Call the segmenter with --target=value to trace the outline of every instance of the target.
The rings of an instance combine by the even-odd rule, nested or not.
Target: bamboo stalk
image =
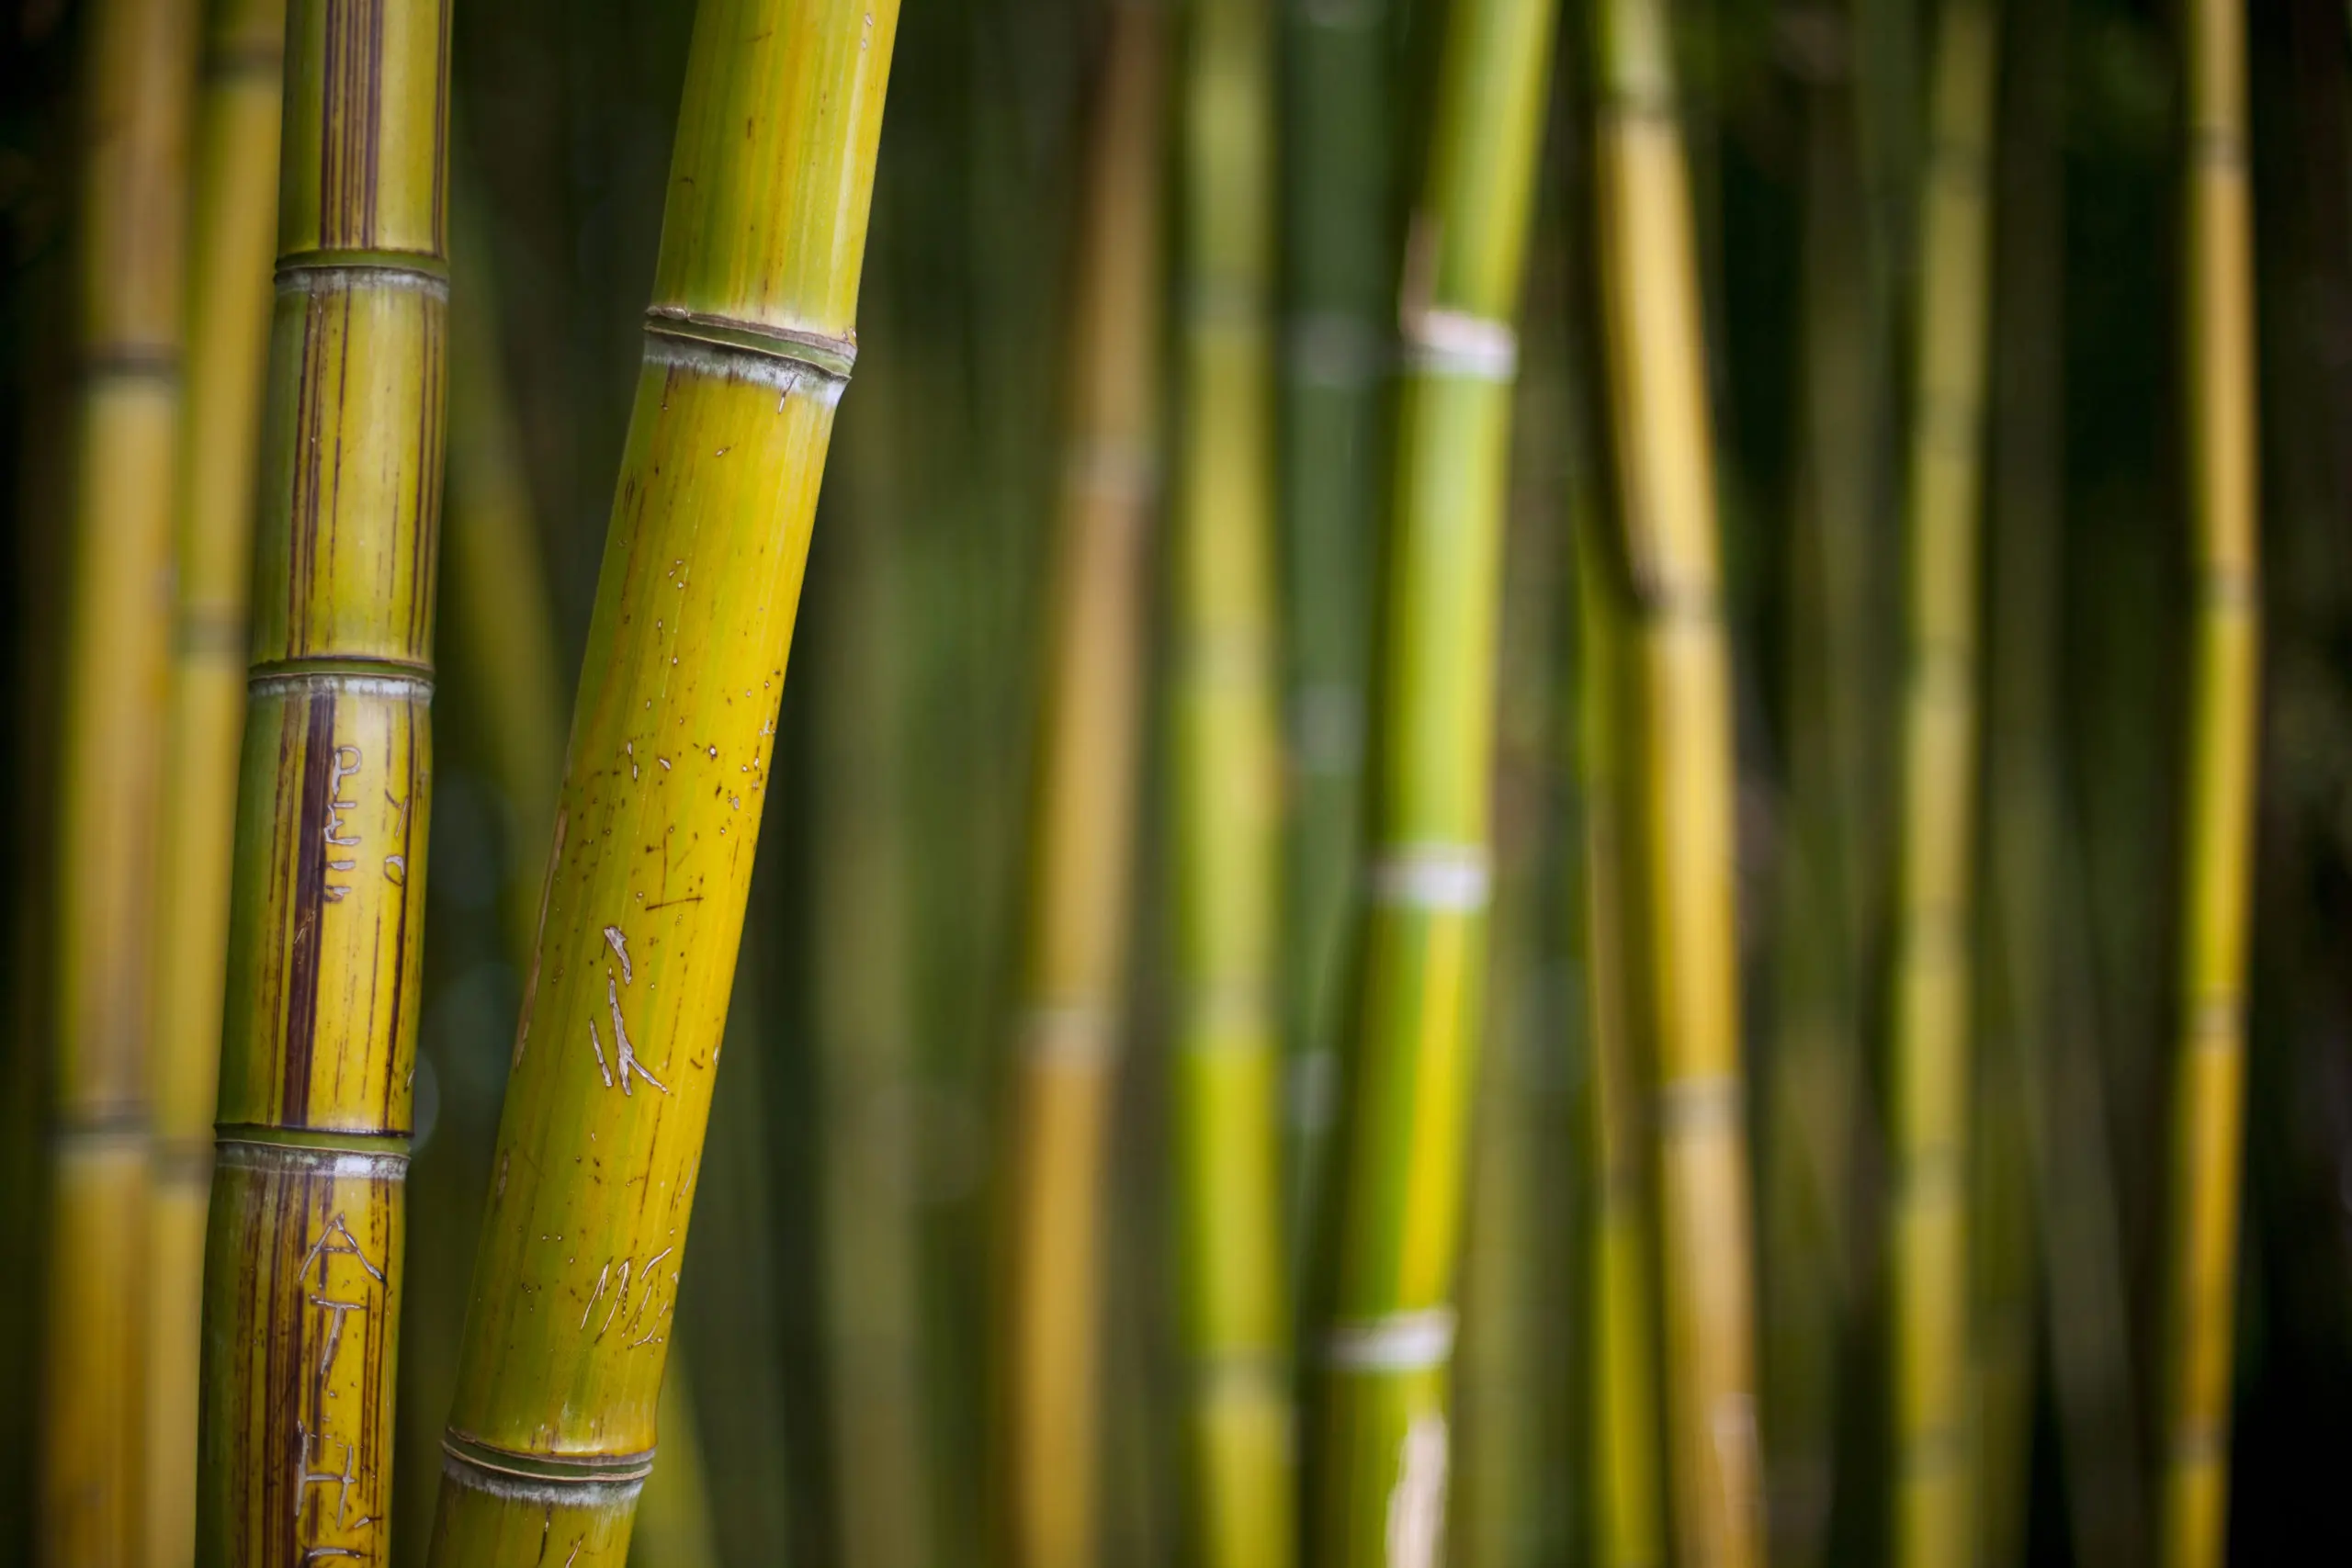
[[[1158,429],[1161,19],[1149,6],[1114,7],[1087,180],[1050,615],[1049,672],[1035,795],[1012,1110],[1012,1240],[1007,1279],[1003,1485],[999,1522],[1008,1562],[1018,1568],[1063,1568],[1093,1561],[1096,1551],[1101,1202],[1109,1185],[1104,1156],[1125,957],[1139,740],[1148,530],[1155,502]]]
[[[1590,1130],[1597,1197],[1591,1236],[1589,1343],[1594,1376],[1591,1483],[1595,1498],[1592,1550],[1600,1568],[1656,1568],[1665,1561],[1663,1483],[1658,1473],[1658,1438],[1655,1218],[1631,1010],[1627,780],[1629,610],[1611,591],[1602,549],[1588,527],[1577,538],[1577,755],[1583,822],[1584,874],[1580,895],[1587,1031],[1593,1079]]]
[[[429,697],[447,333],[444,211],[447,21],[444,6],[423,0],[365,10],[305,0],[288,10],[277,275],[262,460],[248,713],[242,758],[204,1310],[197,1559],[201,1565],[290,1565],[337,1553],[380,1560],[389,1529],[393,1398],[431,786]]]
[[[156,855],[172,625],[171,567],[181,399],[184,220],[198,9],[192,0],[108,0],[88,11],[81,175],[74,474],[53,889],[53,1172],[41,1368],[38,1560],[74,1568],[126,1568],[144,1556],[148,1244],[151,1155],[149,1042]]]
[[[1283,1568],[1295,1556],[1289,1384],[1291,1313],[1282,1173],[1281,1062],[1282,799],[1271,313],[1274,265],[1274,31],[1263,0],[1205,0],[1191,7],[1182,85],[1182,408],[1170,700],[1176,953],[1173,1098],[1191,1508],[1201,1562],[1217,1568]]]
[[[1471,0],[1450,8],[1438,58],[1427,156],[1407,239],[1397,313],[1405,355],[1395,402],[1367,821],[1366,906],[1357,941],[1352,1026],[1316,1270],[1303,1535],[1306,1561],[1321,1568],[1373,1563],[1425,1568],[1441,1557],[1450,1446],[1447,1406],[1462,1205],[1484,987],[1501,551],[1518,312],[1556,13],[1550,0]]]
[[[2187,432],[2195,599],[2193,694],[2188,737],[2178,1013],[2172,1115],[2172,1255],[2166,1269],[2163,1560],[2171,1568],[2215,1568],[2223,1559],[2244,1083],[2245,977],[2258,719],[2260,621],[2252,236],[2243,8],[2219,0],[2199,0],[2186,11],[2189,182],[2185,289]]]
[[[1379,421],[1387,344],[1383,325],[1395,254],[1388,118],[1395,51],[1389,0],[1291,0],[1281,6],[1280,275],[1284,319],[1279,361],[1279,487],[1288,761],[1293,807],[1287,816],[1283,967],[1285,1043],[1293,1057],[1287,1096],[1293,1251],[1310,1214],[1334,1104],[1345,926],[1360,828],[1371,567],[1379,509]]]
[[[1890,1222],[1894,1560],[1907,1568],[1971,1562],[1975,1517],[1969,1191],[1973,889],[1976,836],[1982,467],[1997,15],[1993,0],[1952,0],[1938,17],[1924,184],[1906,515],[1907,628],[1902,720],[1903,794],[1893,964],[1890,1083],[1894,1201]]]
[[[826,445],[854,350],[851,332],[896,8],[820,0],[705,0],[695,18],[642,369],[585,658],[535,953],[504,1104],[428,1561],[445,1568],[545,1555],[582,1568],[621,1562],[653,1445],[671,1320],[763,804],[769,792],[775,722]]]
[[[165,730],[167,746],[156,896],[156,972],[152,1019],[156,1149],[152,1218],[153,1275],[147,1373],[147,1561],[151,1568],[181,1568],[194,1538],[203,1256],[226,954],[239,750],[243,714],[252,522],[271,309],[268,272],[274,244],[285,7],[279,0],[213,0],[208,14],[197,116],[188,271],[187,364],[175,545],[177,625]]]
[[[1615,557],[1633,614],[1628,643],[1634,927],[1636,1032],[1654,1055],[1667,1447],[1676,1559],[1689,1568],[1740,1568],[1761,1556],[1751,1314],[1752,1294],[1735,927],[1734,761],[1729,666],[1721,606],[1713,464],[1689,191],[1664,6],[1656,0],[1608,0],[1597,12],[1600,116],[1598,182],[1601,319],[1620,542]]]

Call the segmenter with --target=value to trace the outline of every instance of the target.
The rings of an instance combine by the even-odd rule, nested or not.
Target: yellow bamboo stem
[[[190,0],[108,0],[89,9],[82,174],[72,520],[53,889],[53,1165],[39,1447],[38,1560],[61,1568],[128,1568],[144,1556],[150,1160],[149,1041],[156,852],[172,623],[171,566],[180,413],[186,189],[198,7]]]
[[[1088,182],[1072,341],[1075,355],[1054,568],[1047,690],[1040,741],[1012,1096],[1012,1245],[1007,1280],[1003,1493],[998,1503],[1006,1561],[1015,1568],[1075,1568],[1096,1556],[1101,1202],[1107,1187],[1103,1143],[1115,1057],[1125,952],[1138,746],[1148,530],[1156,498],[1161,24],[1150,8],[1114,6]]]
[[[1664,5],[1656,0],[1606,0],[1598,12],[1600,124],[1597,155],[1603,343],[1623,567],[1631,603],[1629,803],[1633,808],[1636,1032],[1654,1056],[1667,1446],[1676,1559],[1689,1568],[1743,1568],[1759,1560],[1761,1526],[1751,1316],[1752,1290],[1735,930],[1734,764],[1730,678],[1720,598],[1713,457],[1688,182]]]
[[[248,710],[242,757],[204,1302],[197,1561],[206,1568],[288,1568],[339,1554],[382,1562],[389,1532],[394,1382],[431,784],[429,706],[435,547],[440,497],[447,288],[444,256],[447,15],[438,0],[396,0],[377,8],[300,0],[288,9],[277,276],[257,521]]]
[[[153,1306],[149,1322],[147,1544],[148,1568],[185,1568],[194,1539],[202,1271],[228,927],[239,748],[243,717],[252,523],[272,293],[268,280],[275,233],[285,6],[278,0],[213,0],[207,20],[197,114],[188,272],[187,357],[176,541],[177,621],[165,738],[167,752],[156,893],[157,944],[153,1029],[156,1150],[152,1216]]]
[[[1991,209],[1989,187],[1998,16],[1992,0],[1951,0],[1939,18],[1932,71],[1930,130],[1924,179],[1907,501],[1905,679],[1901,717],[1903,787],[1893,954],[1890,1127],[1894,1184],[1890,1235],[1894,1559],[1904,1568],[1955,1568],[1973,1562],[1975,1520],[1969,1192],[1973,897],[1976,843],[1982,463]]]
[[[641,1481],[653,1463],[658,1399],[763,806],[770,793],[775,719],[832,416],[854,355],[854,314],[897,8],[837,0],[704,0],[695,16],[645,351],[583,666],[535,949],[492,1168],[428,1559],[437,1568],[534,1561],[616,1568],[626,1552]]]
[[[1213,1568],[1283,1568],[1294,1559],[1289,1371],[1290,1309],[1281,1155],[1282,768],[1275,554],[1272,319],[1274,186],[1273,19],[1261,0],[1203,0],[1190,8],[1182,82],[1182,398],[1170,700],[1177,1008],[1173,1085],[1188,1464],[1199,1562]]]
[[[2223,1560],[2244,1084],[2245,952],[2257,743],[2260,622],[2251,195],[2248,175],[2244,8],[2224,0],[2197,0],[2186,9],[2189,178],[2185,300],[2187,429],[2195,604],[2183,863],[2178,1043],[2174,1076],[2172,1215],[2163,1416],[2163,1560],[2168,1568],[2217,1568]]]

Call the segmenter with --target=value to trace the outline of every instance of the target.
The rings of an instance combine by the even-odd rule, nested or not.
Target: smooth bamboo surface
[[[2245,964],[2258,738],[2260,604],[2252,236],[2244,8],[2220,0],[2198,0],[2185,9],[2188,180],[2183,313],[2194,609],[2182,863],[2177,1049],[2173,1081],[2171,1257],[2166,1269],[2166,1359],[2163,1371],[2162,1559],[2168,1568],[2217,1568],[2224,1557],[2245,1066]]]
[[[1591,1229],[1588,1332],[1593,1375],[1590,1482],[1594,1499],[1592,1549],[1599,1568],[1657,1568],[1665,1560],[1665,1501],[1659,1471],[1655,1211],[1638,1056],[1631,1019],[1629,817],[1627,752],[1628,609],[1612,589],[1600,546],[1587,530],[1577,541],[1577,757],[1584,844],[1580,906],[1587,1033],[1591,1066],[1590,1136],[1597,1192]]]
[[[1396,209],[1391,153],[1396,19],[1388,0],[1351,0],[1344,5],[1279,3],[1280,213],[1279,487],[1288,777],[1283,966],[1285,1044],[1292,1059],[1286,1098],[1293,1254],[1298,1256],[1333,1114],[1349,908],[1359,846],[1373,568],[1381,501],[1381,409],[1391,344],[1386,321],[1394,276]]]
[[[185,1568],[194,1540],[202,1278],[228,927],[239,750],[243,718],[252,527],[271,310],[285,6],[280,0],[213,0],[207,17],[197,110],[189,244],[187,373],[175,541],[177,613],[165,737],[166,757],[155,906],[158,925],[153,1022],[155,1154],[147,1382],[147,1562],[150,1568]]]
[[[997,1526],[1009,1568],[1071,1568],[1096,1561],[1097,1544],[1102,1204],[1110,1188],[1105,1150],[1124,988],[1142,715],[1149,527],[1158,491],[1163,21],[1149,6],[1114,7],[1084,191],[1080,271],[1070,336],[1073,356],[1051,590],[1046,695],[1041,722],[1010,1111],[1010,1227]]]
[[[1215,1568],[1284,1568],[1295,1557],[1289,1355],[1292,1325],[1282,1175],[1282,772],[1272,309],[1275,263],[1274,25],[1262,0],[1202,0],[1189,8],[1182,90],[1181,429],[1173,548],[1170,715],[1176,955],[1173,1104],[1182,1337],[1187,1356],[1184,1450],[1198,1562]]]
[[[388,1550],[393,1404],[431,791],[431,656],[447,344],[444,187],[447,14],[430,0],[363,10],[305,0],[288,10],[277,254],[255,536],[250,678],[240,775],[204,1303],[196,1560],[206,1568],[275,1568],[334,1558],[381,1563]]]
[[[856,293],[896,9],[820,0],[704,0],[695,21],[645,352],[579,690],[540,920],[497,1143],[428,1558],[438,1568],[538,1560],[616,1568],[626,1552],[639,1485],[653,1462],[659,1393],[761,815],[772,777],[775,723],[832,414],[852,365]]]
[[[1603,350],[1623,591],[1630,595],[1628,786],[1634,988],[1629,1013],[1653,1060],[1666,1447],[1675,1560],[1688,1568],[1743,1568],[1760,1560],[1762,1529],[1754,1382],[1752,1284],[1736,946],[1735,770],[1729,659],[1722,615],[1713,455],[1689,189],[1665,9],[1658,0],[1606,0],[1598,12],[1598,221]]]
[[[1954,0],[1939,14],[1931,73],[1929,140],[1924,169],[1906,498],[1905,683],[1901,712],[1902,787],[1890,988],[1890,1358],[1894,1561],[1905,1568],[1954,1568],[1973,1562],[1976,1516],[1970,1211],[1971,1107],[1975,1089],[1973,1002],[1979,730],[1979,595],[1991,211],[1989,190],[1998,17],[1993,0]]]
[[[1428,1568],[1441,1560],[1451,1447],[1448,1402],[1463,1201],[1484,992],[1501,557],[1519,307],[1556,14],[1549,0],[1467,0],[1449,11],[1438,57],[1427,154],[1407,234],[1396,318],[1404,354],[1395,398],[1382,570],[1362,917],[1339,1123],[1312,1274],[1303,1542],[1314,1568]]]
[[[151,1158],[149,1038],[158,815],[166,779],[164,735],[172,628],[172,547],[180,434],[184,233],[198,7],[193,0],[110,0],[86,8],[76,297],[74,300],[72,503],[53,861],[51,1182],[39,1416],[37,1559],[62,1568],[127,1568],[144,1555]]]

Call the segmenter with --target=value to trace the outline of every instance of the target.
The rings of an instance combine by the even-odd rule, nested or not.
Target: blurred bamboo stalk
[[[173,629],[172,558],[180,431],[187,189],[199,7],[191,0],[105,0],[86,10],[77,272],[73,333],[74,463],[53,872],[52,1178],[40,1366],[37,1559],[59,1568],[125,1568],[144,1559],[151,1160],[150,1039],[157,852]]]
[[[1867,1080],[1861,1034],[1883,797],[1876,752],[1884,744],[1881,581],[1893,567],[1882,522],[1889,361],[1885,302],[1887,261],[1874,224],[1864,151],[1863,0],[1804,8],[1804,113],[1798,456],[1787,571],[1787,826],[1776,905],[1773,1038],[1760,1164],[1764,1238],[1760,1255],[1766,1471],[1773,1559],[1792,1568],[1822,1562],[1842,1481],[1836,1451],[1842,1352],[1853,1317],[1860,1220],[1853,1194],[1858,1119]]]
[[[587,647],[544,898],[464,1335],[429,1562],[458,1568],[560,1550],[580,1568],[620,1562],[652,1451],[671,1322],[763,806],[771,787],[775,723],[832,415],[854,358],[853,322],[897,7],[829,0],[702,0],[695,20],[641,371]]]
[[[1891,1376],[1894,1465],[1894,1560],[1905,1568],[1973,1562],[1975,1401],[1972,1364],[1969,1205],[1973,887],[1976,845],[1982,457],[1989,293],[1990,191],[1997,30],[1995,0],[1950,0],[1938,17],[1923,189],[1906,513],[1905,683],[1902,709],[1902,799],[1891,989]]]
[[[1634,736],[1629,725],[1629,612],[1609,575],[1604,547],[1585,528],[1577,540],[1577,759],[1583,815],[1582,944],[1592,1083],[1589,1127],[1598,1194],[1591,1237],[1589,1344],[1593,1367],[1593,1559],[1600,1568],[1658,1568],[1665,1561],[1665,1503],[1659,1473],[1655,1218],[1637,1051],[1630,1017],[1632,895],[1627,840],[1631,820],[1625,751]]]
[[[1282,1170],[1282,774],[1272,303],[1275,262],[1275,29],[1266,0],[1199,0],[1189,8],[1182,93],[1181,429],[1174,536],[1170,714],[1176,963],[1172,1092],[1189,1484],[1199,1562],[1219,1568],[1284,1568],[1295,1554],[1289,1367],[1293,1324]]]
[[[2248,168],[2245,8],[2227,0],[2197,0],[2185,10],[2188,182],[2185,284],[2187,437],[2195,625],[2182,858],[2178,1038],[2173,1077],[2170,1258],[2166,1269],[2162,1558],[2167,1568],[2218,1568],[2225,1544],[2244,1076],[2245,986],[2259,703],[2260,602],[2251,196]]]
[[[146,1557],[149,1568],[185,1568],[194,1539],[202,1281],[244,688],[253,512],[271,310],[285,6],[281,0],[213,0],[208,8],[196,117],[187,266],[187,368],[175,540],[176,626],[165,726],[165,763],[154,906],[157,929],[151,1033],[156,1135],[148,1331]]]
[[[1762,1527],[1753,1371],[1751,1269],[1736,937],[1735,770],[1728,657],[1721,609],[1713,456],[1689,194],[1665,6],[1657,0],[1604,0],[1596,12],[1600,129],[1597,161],[1603,343],[1620,542],[1615,557],[1630,603],[1631,799],[1637,826],[1633,868],[1637,1032],[1655,1056],[1667,1447],[1677,1560],[1689,1568],[1741,1568],[1760,1559]]]
[[[1453,1308],[1485,990],[1498,640],[1517,323],[1556,12],[1551,0],[1465,0],[1448,10],[1436,62],[1426,159],[1407,233],[1396,315],[1404,355],[1395,401],[1385,536],[1363,916],[1331,1175],[1307,1283],[1312,1333],[1303,1536],[1306,1560],[1318,1568],[1430,1568],[1442,1555],[1451,1446],[1447,1406],[1455,1317]]]
[[[275,1568],[337,1554],[379,1558],[388,1543],[396,1357],[431,791],[429,699],[447,348],[444,167],[447,103],[446,11],[425,0],[355,12],[327,0],[300,0],[288,9],[277,268],[256,536],[251,676],[241,765],[214,1171],[206,1255],[197,1562]]]
[[[1283,313],[1278,423],[1287,748],[1291,806],[1287,819],[1282,987],[1291,1072],[1285,1093],[1293,1256],[1306,1226],[1334,1106],[1346,919],[1359,841],[1371,570],[1380,502],[1379,419],[1389,342],[1383,322],[1393,278],[1395,219],[1390,159],[1395,41],[1390,0],[1282,0],[1280,38],[1280,275]]]
[[[1158,487],[1162,18],[1148,4],[1112,7],[1081,202],[1079,277],[1070,324],[1071,370],[1054,548],[1046,694],[1039,735],[1010,1134],[1014,1161],[1004,1393],[1006,1430],[1001,1526],[1010,1568],[1076,1568],[1097,1556],[1102,1202],[1109,1186],[1104,1148],[1122,1021],[1142,716],[1148,541]]]
[[[712,1508],[706,1483],[702,1452],[686,1369],[681,1358],[664,1380],[658,1401],[660,1429],[666,1434],[662,1461],[644,1487],[628,1561],[650,1568],[716,1568],[720,1561],[712,1527]]]

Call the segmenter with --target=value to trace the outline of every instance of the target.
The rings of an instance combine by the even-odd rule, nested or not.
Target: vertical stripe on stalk
[[[51,1028],[50,1193],[41,1341],[29,1354],[40,1382],[33,1538],[38,1562],[58,1568],[127,1568],[142,1554],[150,1195],[150,1054],[157,825],[165,782],[163,738],[171,644],[170,563],[180,420],[184,224],[198,8],[193,0],[107,0],[81,8],[84,51],[72,329],[70,514],[40,520],[68,538],[60,724],[53,749],[29,749],[57,769],[46,916],[52,965],[41,978]]]
[[[2260,602],[2251,195],[2248,170],[2244,8],[2217,0],[2185,6],[2188,182],[2183,321],[2188,338],[2186,399],[2195,616],[2182,859],[2181,959],[2172,1119],[2172,1257],[2167,1267],[2162,1548],[2165,1568],[2218,1568],[2224,1555],[2244,1085],[2245,959],[2259,705]]]
[[[1303,1542],[1314,1568],[1422,1568],[1440,1560],[1449,1465],[1448,1389],[1469,1111],[1483,1000],[1501,552],[1517,316],[1556,11],[1549,0],[1468,0],[1449,9],[1438,60],[1429,151],[1405,245],[1396,314],[1404,345],[1389,464],[1367,825],[1369,901],[1360,915],[1352,1016],[1328,1193],[1308,1282],[1312,1332]]]
[[[196,1556],[200,1568],[292,1568],[325,1558],[387,1562],[394,1370],[419,987],[411,956],[423,923],[431,789],[431,581],[426,577],[439,511],[447,284],[433,197],[446,104],[446,6],[439,0],[299,0],[288,9],[277,279],[262,447],[247,721],[241,766],[204,1306]]]
[[[695,21],[645,350],[581,679],[545,901],[497,1141],[427,1559],[438,1568],[469,1568],[539,1553],[578,1568],[617,1568],[625,1555],[639,1483],[654,1460],[658,1401],[758,830],[771,777],[775,719],[832,416],[855,352],[852,325],[896,6],[841,0],[702,0]]]
[[[1760,1553],[1746,1149],[1742,1122],[1735,906],[1734,766],[1730,670],[1721,612],[1712,446],[1688,181],[1665,7],[1658,0],[1605,0],[1595,14],[1600,130],[1596,152],[1601,324],[1616,512],[1615,592],[1633,613],[1626,648],[1632,864],[1632,1018],[1654,1065],[1665,1419],[1675,1557],[1688,1568],[1747,1568]]]

